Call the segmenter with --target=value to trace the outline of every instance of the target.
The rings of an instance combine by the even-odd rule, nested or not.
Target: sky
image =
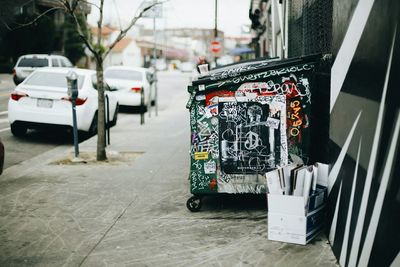
[[[157,21],[157,27],[162,28],[207,28],[214,29],[215,4],[215,0],[170,0],[164,4],[164,18]],[[248,12],[250,4],[250,0],[218,0],[218,29],[224,31],[226,36],[241,36],[242,25],[250,25],[250,21],[248,16]],[[134,15],[143,0],[105,0],[104,15],[105,13],[105,22],[112,22],[118,25],[119,22],[118,17],[120,17],[122,25],[126,24]],[[88,18],[90,24],[95,25],[98,18],[98,14],[95,7],[92,7],[92,12]],[[152,19],[141,18],[138,23],[150,28],[152,27]],[[97,0],[91,1],[96,3]]]

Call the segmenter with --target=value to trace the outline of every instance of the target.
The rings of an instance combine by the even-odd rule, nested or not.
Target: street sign
[[[213,41],[212,40],[211,45],[210,47],[212,52],[215,53],[219,53],[221,51],[222,45],[221,47],[221,42],[219,41],[215,41],[217,40]]]

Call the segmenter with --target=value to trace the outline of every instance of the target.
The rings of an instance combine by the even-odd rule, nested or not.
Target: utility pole
[[[218,0],[215,0],[215,18],[214,35],[214,41],[216,41],[218,37],[218,32],[217,21],[218,15],[217,17],[218,5]],[[214,59],[215,63],[215,67],[217,67],[217,57],[215,54]]]
[[[157,117],[158,113],[158,97],[157,78],[157,68],[156,63],[157,59],[156,50],[156,39],[157,41],[156,34],[156,12],[157,7],[155,5],[153,8],[154,12],[153,13],[153,25],[154,43],[153,55],[154,61],[154,79],[153,84],[154,82],[155,96],[155,114]],[[154,4],[157,3],[157,0],[154,0]],[[151,99],[148,100],[151,102]],[[150,117],[150,113],[149,111],[149,115]]]

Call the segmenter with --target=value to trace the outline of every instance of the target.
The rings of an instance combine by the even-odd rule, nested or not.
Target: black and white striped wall
[[[331,167],[330,174],[330,220],[329,239],[341,266],[400,267],[400,261],[400,135],[400,0],[333,0],[332,38],[333,62],[331,71],[330,114],[330,137],[329,154]]]

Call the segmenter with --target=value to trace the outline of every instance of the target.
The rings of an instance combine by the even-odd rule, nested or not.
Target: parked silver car
[[[29,55],[24,55],[19,58],[13,70],[13,79],[15,84],[17,85],[23,81],[27,77],[36,69],[42,67],[73,67],[72,63],[66,57],[58,55],[36,54],[27,54]]]

